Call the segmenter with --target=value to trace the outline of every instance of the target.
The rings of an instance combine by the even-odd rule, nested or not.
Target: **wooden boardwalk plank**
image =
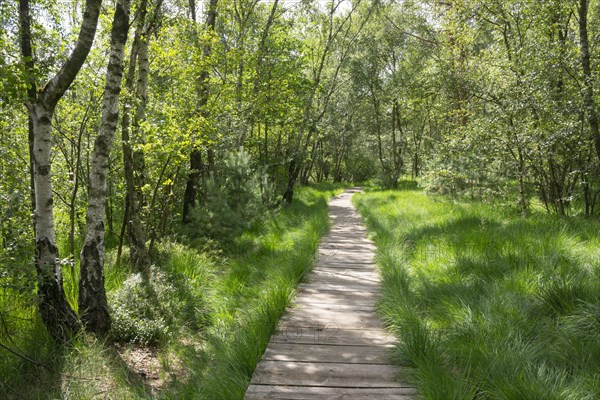
[[[388,356],[389,348],[368,346],[347,345],[333,346],[326,344],[273,343],[271,343],[268,347],[263,356],[263,360],[274,361],[317,362],[360,364],[389,364]]]
[[[253,383],[258,384],[337,387],[362,387],[383,388],[406,387],[401,381],[397,381],[398,372],[395,366],[374,364],[368,366],[357,364],[337,363],[301,362],[285,362],[264,360],[258,365],[253,378]]]
[[[359,217],[350,200],[353,191],[349,190],[331,200],[329,210],[332,224],[330,232],[324,237],[319,247],[317,261],[306,283],[300,284],[295,301],[279,322],[276,332],[271,338],[261,361],[257,366],[246,394],[245,399],[383,399],[409,400],[416,396],[415,390],[404,382],[401,376],[401,370],[389,361],[389,354],[395,343],[394,338],[382,329],[381,322],[375,313],[379,292],[380,277],[375,264],[375,246],[366,237],[366,230],[362,225]]]
[[[415,390],[411,388],[340,388],[305,386],[284,386],[262,385],[251,385],[248,390],[246,399],[251,400],[271,399],[288,400],[392,400],[408,400],[414,398]]]

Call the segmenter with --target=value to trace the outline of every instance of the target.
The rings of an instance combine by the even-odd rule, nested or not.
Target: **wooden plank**
[[[350,276],[340,275],[322,274],[316,271],[308,277],[308,285],[328,285],[332,289],[351,291],[373,291],[377,292],[379,289],[379,280],[373,280],[361,279]],[[327,290],[324,286],[323,290]]]
[[[325,399],[330,400],[408,400],[414,398],[415,390],[412,388],[353,388],[300,386],[251,385],[248,389],[246,399],[251,400],[271,399],[290,400],[321,400]]]
[[[265,360],[260,362],[255,371],[253,378],[253,383],[258,384],[281,385],[322,386],[376,388],[389,388],[409,386],[398,378],[398,369],[390,365],[369,365],[368,368],[360,364],[349,364],[306,362],[286,362]]]
[[[307,290],[300,291],[293,304],[319,304],[330,305],[335,304],[335,305],[358,306],[374,306],[378,300],[378,295],[371,292],[367,293],[371,296],[363,296],[359,293],[353,292],[325,292],[311,293]]]
[[[347,312],[361,311],[373,313],[376,311],[374,302],[370,304],[359,303],[355,304],[351,304],[341,303],[339,300],[334,302],[325,303],[321,302],[317,302],[313,300],[308,300],[303,302],[294,302],[291,307],[289,311],[292,312],[296,309],[301,309],[305,308],[314,309],[318,309],[335,310]]]
[[[263,360],[276,361],[319,362],[358,364],[389,364],[389,349],[384,347],[346,345],[334,346],[319,343],[313,344],[285,343],[271,343],[266,350],[263,356]]]
[[[370,282],[379,283],[381,279],[379,274],[375,270],[355,269],[347,269],[324,266],[316,269],[312,273],[311,277],[321,277],[344,278],[352,279],[359,283],[364,282]]]
[[[365,264],[364,268],[369,268],[376,269],[375,260],[373,256],[369,255],[365,255],[360,252],[342,250],[338,249],[339,250],[330,250],[318,252],[317,257],[317,265],[326,264],[324,263],[333,262],[351,265],[356,263]]]
[[[379,292],[378,285],[348,285],[332,283],[322,282],[314,282],[309,278],[309,283],[299,285],[302,289],[307,288],[316,290],[329,291],[356,292],[361,293],[365,293],[370,292],[375,293]]]
[[[322,298],[328,298],[335,299],[333,298],[346,299],[356,301],[364,300],[367,301],[377,301],[380,299],[380,295],[379,291],[358,291],[338,290],[334,288],[325,288],[321,285],[304,283],[298,286],[298,296],[314,296],[315,299]]]
[[[294,327],[310,328],[314,327],[336,332],[345,329],[376,329],[382,326],[380,319],[375,316],[372,312],[359,311],[349,312],[342,310],[337,311],[325,309],[298,309],[291,313],[285,314],[280,320],[282,325],[289,328]]]
[[[324,268],[349,269],[369,270],[374,271],[379,271],[369,262],[351,262],[338,260],[334,258],[332,259],[322,260],[318,260],[313,270]]]
[[[396,340],[392,336],[379,329],[375,330],[371,329],[359,329],[355,330],[347,329],[335,331],[333,335],[329,335],[329,331],[323,329],[319,330],[308,328],[285,326],[278,326],[276,333],[271,338],[271,343],[286,343],[309,344],[315,344],[324,343],[333,346],[349,345],[360,346],[370,346],[393,347]]]

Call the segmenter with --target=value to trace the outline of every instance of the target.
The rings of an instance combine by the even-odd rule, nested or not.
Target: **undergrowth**
[[[264,220],[227,242],[227,248],[216,251],[212,246],[200,247],[197,240],[164,239],[156,245],[155,263],[149,287],[127,269],[127,251],[120,263],[116,263],[114,251],[107,254],[106,285],[115,327],[109,339],[101,340],[82,335],[61,346],[51,342],[33,306],[31,293],[18,293],[7,286],[0,287],[0,344],[6,347],[0,348],[0,399],[81,399],[104,398],[132,399],[153,398],[178,399],[242,399],[255,367],[261,356],[281,314],[289,303],[296,286],[310,269],[320,238],[328,227],[327,198],[341,191],[342,185],[325,185],[299,188],[292,204],[268,215]],[[67,267],[64,279],[68,297],[73,304],[78,296]],[[114,339],[124,344],[113,344]]]

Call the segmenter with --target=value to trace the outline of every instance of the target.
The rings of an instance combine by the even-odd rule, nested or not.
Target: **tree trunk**
[[[296,163],[294,159],[290,163],[288,171],[288,181],[286,189],[283,196],[283,199],[287,205],[292,203],[294,191],[294,186],[297,179],[300,171],[300,167]]]
[[[57,261],[59,256],[56,244],[53,216],[53,196],[51,178],[52,116],[58,102],[71,85],[88,55],[94,40],[102,0],[86,0],[82,24],[77,41],[70,55],[53,78],[32,98],[27,101],[33,137],[33,164],[35,200],[36,269],[37,273],[39,310],[43,321],[53,338],[64,341],[72,334],[80,329],[80,324],[75,313],[67,301],[64,292],[61,267]],[[27,0],[23,0],[19,6],[20,16],[23,55],[27,64],[31,55],[27,55],[27,43],[31,46],[30,17],[29,4]],[[26,65],[27,70],[32,65]]]
[[[27,75],[27,82],[28,86],[27,93],[27,101],[31,103],[35,102],[37,95],[37,86],[35,80],[34,61],[33,57],[31,31],[31,19],[29,5],[29,0],[20,0],[19,5],[20,44],[21,48],[22,59]],[[34,183],[34,155],[33,157],[34,140],[33,121],[30,114],[28,117],[28,131],[30,182],[30,193],[31,209],[34,214],[36,209]],[[32,228],[35,230],[35,221]]]
[[[584,103],[587,110],[588,122],[590,126],[591,135],[594,142],[597,156],[600,161],[600,138],[599,125],[595,102],[593,89],[594,81],[592,74],[590,62],[589,43],[587,25],[588,8],[589,6],[588,0],[580,0],[579,13],[579,27],[582,69],[583,69],[585,90],[584,93]]]
[[[52,140],[51,127],[52,113],[46,110],[44,106],[38,103],[32,106],[32,117],[35,136],[34,145],[34,177],[36,200],[36,265],[38,284],[39,308],[42,319],[54,339],[65,340],[80,328],[76,314],[67,302],[63,287],[63,281],[55,235],[53,215],[53,197],[51,181],[51,144]]]
[[[131,104],[125,104],[122,125],[122,136],[126,192],[129,200],[128,219],[128,231],[130,250],[130,258],[131,264],[135,271],[140,272],[146,279],[151,260],[146,244],[146,232],[142,220],[142,212],[143,194],[141,189],[145,183],[144,174],[144,159],[143,152],[133,150],[133,143],[143,142],[140,124],[145,117],[145,109],[147,102],[147,94],[149,67],[148,54],[149,38],[156,25],[156,19],[159,14],[162,4],[162,0],[157,1],[152,19],[147,19],[147,0],[142,0],[134,40],[132,47],[126,81],[126,88],[131,95],[134,91],[134,84],[136,65],[138,71],[137,82],[135,86],[136,109],[131,122]]]
[[[256,54],[256,71],[254,81],[253,83],[252,98],[255,102],[259,91],[259,86],[261,79],[266,43],[269,33],[271,27],[274,22],[279,0],[274,0],[272,4],[268,19],[262,32],[261,37]],[[245,142],[247,129],[248,126],[253,126],[256,118],[256,106],[250,112],[245,124],[242,128],[240,136],[238,139],[237,147],[243,146]],[[269,161],[266,159],[265,164]]]
[[[201,172],[203,167],[202,162],[201,148],[199,144],[195,144],[192,148],[190,155],[190,170],[188,176],[183,202],[183,213],[182,220],[183,224],[191,222],[191,211],[195,205],[198,194],[198,188],[200,185]],[[197,112],[201,112],[204,117],[207,117],[205,108],[208,101],[209,92],[208,81],[210,77],[210,71],[204,66],[197,81],[198,101],[196,107]],[[214,30],[216,22],[217,8],[218,0],[210,0],[205,23],[205,27],[209,32]],[[212,49],[209,41],[203,48],[203,58],[206,59],[210,57]],[[208,157],[209,167],[213,172],[214,162],[214,158],[213,149],[208,149]],[[195,23],[195,10],[192,14]],[[190,6],[195,4],[192,0]]]
[[[183,217],[182,222],[186,224],[190,223],[192,218],[191,213],[196,201],[198,190],[198,186],[201,180],[201,176],[203,168],[202,155],[201,149],[200,149],[195,146],[190,155],[190,171],[184,194],[183,209]]]
[[[526,216],[528,213],[528,205],[526,197],[525,183],[524,178],[525,180],[525,162],[523,154],[523,150],[521,144],[519,144],[517,149],[518,153],[519,171],[519,202],[521,210],[522,216]]]
[[[398,129],[400,136],[396,137],[394,132],[394,142],[395,142],[393,150],[395,154],[394,159],[394,176],[393,181],[396,186],[401,175],[404,165],[403,154],[405,135],[403,127],[401,122],[399,105],[396,99],[394,101],[395,118]]]
[[[110,56],[106,76],[101,125],[94,145],[88,194],[88,205],[86,217],[86,231],[85,240],[81,254],[81,263],[79,283],[79,308],[82,321],[88,331],[100,334],[104,334],[109,331],[111,323],[104,284],[104,239],[105,231],[104,226],[106,195],[106,182],[109,171],[109,156],[118,119],[119,99],[123,70],[124,49],[126,44],[129,25],[130,0],[119,0],[116,5],[111,33]]]
[[[124,206],[123,210],[124,210],[121,228],[120,229],[118,245],[116,260],[116,263],[119,264],[122,254],[122,249],[128,223],[129,217],[128,215],[129,211],[129,198],[126,194],[124,201]]]

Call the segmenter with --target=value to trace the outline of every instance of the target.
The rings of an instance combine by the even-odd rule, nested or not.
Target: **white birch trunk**
[[[111,34],[111,45],[109,62],[107,67],[106,80],[102,109],[102,118],[98,135],[95,141],[92,157],[90,179],[88,193],[88,206],[86,216],[86,233],[84,245],[81,252],[81,264],[79,284],[79,307],[81,319],[88,331],[102,334],[107,333],[111,325],[104,283],[104,249],[106,189],[107,176],[109,171],[109,156],[118,119],[119,98],[124,65],[123,64],[124,52],[129,26],[130,0],[119,0],[116,5]]]

